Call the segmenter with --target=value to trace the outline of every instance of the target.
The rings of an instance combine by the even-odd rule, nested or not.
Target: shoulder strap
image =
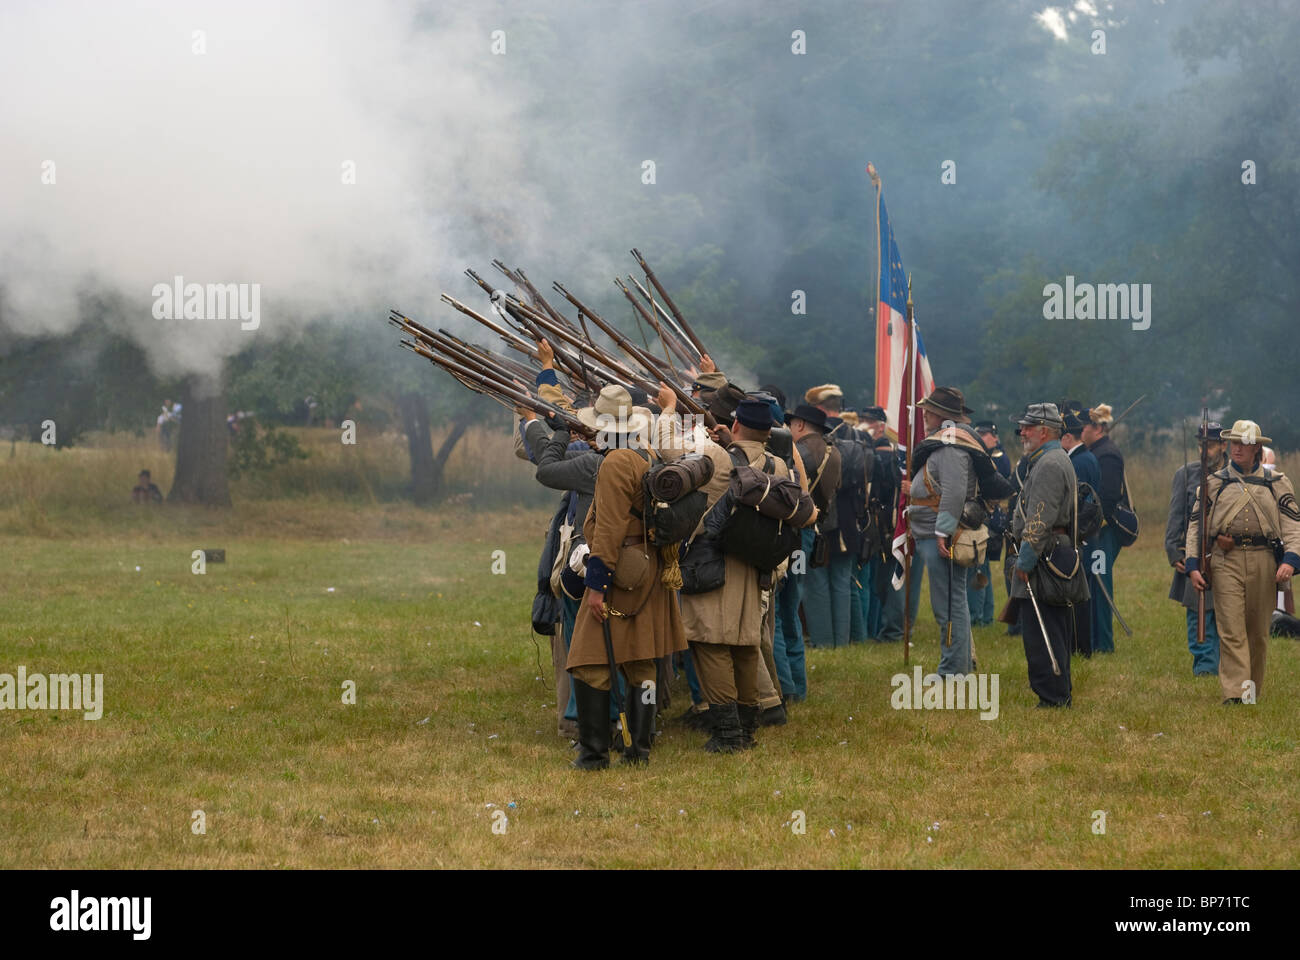
[[[1078,533],[1078,503],[1079,489],[1078,485],[1079,481],[1071,463],[1069,466],[1069,472],[1072,494],[1070,500],[1070,506],[1072,517],[1072,543],[1076,550],[1080,547]]]
[[[827,444],[825,453],[818,469],[818,473],[809,489],[810,496],[816,488],[822,478],[826,464],[829,459],[831,451],[831,446]]]
[[[1219,531],[1225,530],[1244,508],[1255,499],[1250,494],[1249,489],[1240,478],[1226,479],[1220,489],[1219,496],[1215,500],[1216,507],[1223,491],[1230,483],[1236,482],[1241,484],[1243,495],[1223,519],[1216,525]]]

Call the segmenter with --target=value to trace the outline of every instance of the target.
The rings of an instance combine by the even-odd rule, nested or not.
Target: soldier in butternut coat
[[[577,412],[583,423],[599,431],[596,443],[605,457],[597,474],[594,498],[582,528],[589,547],[583,602],[577,616],[567,662],[578,706],[579,754],[573,765],[583,770],[608,767],[610,742],[609,710],[611,674],[603,630],[608,623],[615,660],[628,682],[626,710],[632,743],[623,756],[626,762],[648,763],[656,711],[656,659],[686,649],[676,592],[663,584],[659,551],[645,542],[643,479],[649,467],[650,412],[634,406],[625,387],[605,386],[593,407]]]
[[[758,570],[737,556],[725,555],[725,584],[711,592],[681,596],[682,618],[709,715],[712,735],[704,748],[711,752],[733,752],[754,747],[753,733],[759,722],[758,670],[762,635],[762,591]],[[782,479],[790,475],[785,463],[764,450],[773,421],[770,405],[756,398],[744,398],[737,404],[731,429],[717,433],[716,440],[697,445],[697,450],[714,460],[714,475],[704,489],[711,509],[729,487],[734,464],[728,449],[739,451],[750,465],[762,469],[770,462],[773,475]],[[694,535],[702,536],[707,514]],[[726,411],[710,408],[716,418]]]
[[[1256,703],[1262,691],[1272,610],[1276,603],[1276,591],[1290,581],[1300,563],[1300,510],[1291,481],[1282,474],[1262,469],[1262,446],[1271,442],[1253,420],[1238,420],[1220,436],[1230,443],[1228,465],[1210,475],[1204,490],[1199,490],[1188,527],[1184,566],[1196,590],[1209,589],[1196,548],[1201,534],[1200,497],[1208,497],[1206,540],[1211,547],[1208,570],[1214,586],[1216,619],[1220,640],[1219,676],[1224,704]]]

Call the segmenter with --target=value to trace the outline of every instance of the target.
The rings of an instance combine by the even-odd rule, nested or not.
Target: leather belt
[[[1231,539],[1236,546],[1241,547],[1270,547],[1271,545],[1266,537],[1253,535],[1232,535]]]
[[[645,537],[626,537],[621,546],[629,546],[644,543]]]
[[[1069,529],[1065,527],[1053,527],[1052,532],[1060,534],[1069,534]]]

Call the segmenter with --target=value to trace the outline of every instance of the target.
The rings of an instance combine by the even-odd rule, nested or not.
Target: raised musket
[[[638,250],[634,248],[631,252],[648,279],[666,303],[678,326],[702,356],[707,352],[701,340],[696,336],[667,292],[659,281],[650,267]]]
[[[651,370],[656,369],[653,361],[647,363],[644,353],[613,327],[593,312],[556,281],[553,285],[557,291],[579,310],[581,314],[589,318],[614,341],[617,346],[636,361]],[[686,412],[703,416],[707,425],[712,426],[716,425],[704,407],[692,398],[677,383],[665,381],[666,385],[673,391],[679,404]],[[652,395],[658,391],[658,385],[645,388]]]
[[[654,312],[662,321],[661,328],[667,330],[673,343],[674,349],[688,366],[698,367],[702,357],[678,327],[670,314],[661,307],[647,289],[635,278],[630,273],[627,278],[634,286],[643,299],[654,307]]]

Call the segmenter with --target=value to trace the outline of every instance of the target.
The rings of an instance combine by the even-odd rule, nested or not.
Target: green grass
[[[1181,609],[1166,599],[1167,571],[1151,519],[1140,547],[1120,555],[1116,595],[1137,636],[1116,635],[1117,654],[1074,663],[1075,705],[1071,711],[1034,711],[1021,644],[997,625],[976,631],[980,669],[1001,674],[1001,716],[890,709],[890,677],[902,668],[898,645],[810,652],[811,697],[785,727],[761,731],[758,749],[734,757],[704,754],[703,737],[669,725],[647,770],[571,771],[568,745],[557,737],[548,647],[530,637],[527,618],[544,515],[535,511],[434,513],[396,505],[357,508],[299,502],[242,506],[235,512],[127,509],[30,534],[0,533],[4,615],[0,630],[0,672],[103,672],[106,704],[101,721],[45,711],[0,712],[0,867],[562,867],[1294,867],[1297,863],[1296,747],[1300,737],[1293,692],[1300,656],[1292,640],[1272,640],[1263,702],[1252,708],[1221,708],[1217,681],[1192,678]],[[931,668],[937,659],[937,631],[924,600],[913,660]],[[229,561],[191,574],[191,550],[224,546]],[[507,551],[507,575],[489,574],[494,549]],[[796,836],[788,825],[793,811],[804,810],[808,832]],[[1092,834],[1092,811],[1107,811],[1107,834]],[[493,811],[510,815],[505,835],[491,832]],[[192,811],[206,812],[207,834],[191,833]],[[356,682],[356,705],[340,702],[345,680]],[[674,691],[673,715],[686,704],[684,683]]]

